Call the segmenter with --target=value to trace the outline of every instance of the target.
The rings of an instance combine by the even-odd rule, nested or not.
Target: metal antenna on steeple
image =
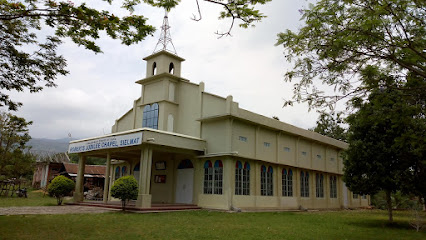
[[[161,33],[160,38],[154,50],[154,53],[159,51],[164,50],[171,52],[177,55],[177,53],[172,41],[170,33],[170,27],[168,21],[168,11],[166,8],[165,15],[163,20],[163,24],[161,28]],[[166,47],[170,44],[173,48],[173,50]],[[157,47],[160,46],[160,49],[157,50]]]

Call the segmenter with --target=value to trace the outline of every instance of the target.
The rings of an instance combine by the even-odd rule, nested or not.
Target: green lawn
[[[377,210],[371,211],[301,212],[234,213],[210,211],[199,211],[143,214],[118,212],[99,214],[42,215],[6,216],[0,216],[0,239],[137,239],[263,239],[383,239],[426,239],[426,231],[417,232],[409,226],[408,222],[411,217],[411,212],[395,212],[395,224],[388,226],[386,212]]]
[[[203,210],[199,211],[139,214],[118,212],[99,214],[40,215],[0,216],[0,239],[109,239],[263,239],[358,239],[426,239],[426,230],[417,233],[409,224],[413,214],[409,211],[399,211],[394,214],[395,223],[390,226],[387,222],[387,212],[379,210],[296,212],[235,213],[220,212]],[[15,197],[11,198],[0,197],[0,207],[17,206],[49,206],[56,205],[56,199],[46,196],[42,192],[30,191],[27,199]],[[426,218],[426,213],[422,212],[423,218]]]
[[[21,206],[52,206],[57,205],[56,199],[48,196],[47,193],[45,196],[40,190],[36,191],[29,189],[27,194],[29,198],[18,198],[15,193],[13,197],[8,197],[0,196],[0,207]]]

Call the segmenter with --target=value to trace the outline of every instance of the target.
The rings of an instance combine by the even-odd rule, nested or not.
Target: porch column
[[[139,184],[138,186],[139,190],[138,197],[136,203],[136,207],[145,208],[150,208],[151,206],[151,199],[152,197],[150,193],[151,176],[152,160],[152,149],[148,148],[141,149],[140,170]]]
[[[106,169],[105,176],[104,185],[103,202],[106,203],[107,203],[108,199],[109,188],[109,184],[110,180],[109,181],[110,176],[111,158],[111,154],[109,153],[107,153]]]
[[[74,197],[74,202],[79,202],[83,201],[84,197],[83,190],[84,192],[84,179],[85,165],[86,157],[81,155],[79,156],[78,171],[76,181],[76,185],[74,194],[73,199]]]

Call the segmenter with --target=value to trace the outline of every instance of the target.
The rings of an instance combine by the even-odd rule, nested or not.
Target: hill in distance
[[[31,152],[37,153],[38,152],[60,153],[64,153],[64,152],[68,151],[69,142],[76,139],[68,138],[56,139],[36,138],[32,138],[27,144],[27,146],[31,146]]]

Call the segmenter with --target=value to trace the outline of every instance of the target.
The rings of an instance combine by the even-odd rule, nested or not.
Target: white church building
[[[139,192],[135,207],[148,208],[154,203],[175,204],[192,204],[203,208],[222,209],[238,208],[243,209],[330,209],[363,207],[369,205],[369,197],[351,193],[342,181],[343,165],[341,153],[348,145],[343,142],[270,118],[240,108],[231,95],[225,98],[205,91],[204,83],[195,83],[181,77],[183,58],[164,49],[144,58],[146,65],[146,77],[135,82],[141,86],[141,96],[133,102],[133,107],[116,120],[111,134],[70,142],[69,153],[79,153],[79,169],[74,197],[75,202],[83,201],[83,179],[85,164],[85,159],[89,156],[106,158],[107,160],[103,202],[111,201],[109,190],[115,180],[122,176],[133,175],[138,180]]]

